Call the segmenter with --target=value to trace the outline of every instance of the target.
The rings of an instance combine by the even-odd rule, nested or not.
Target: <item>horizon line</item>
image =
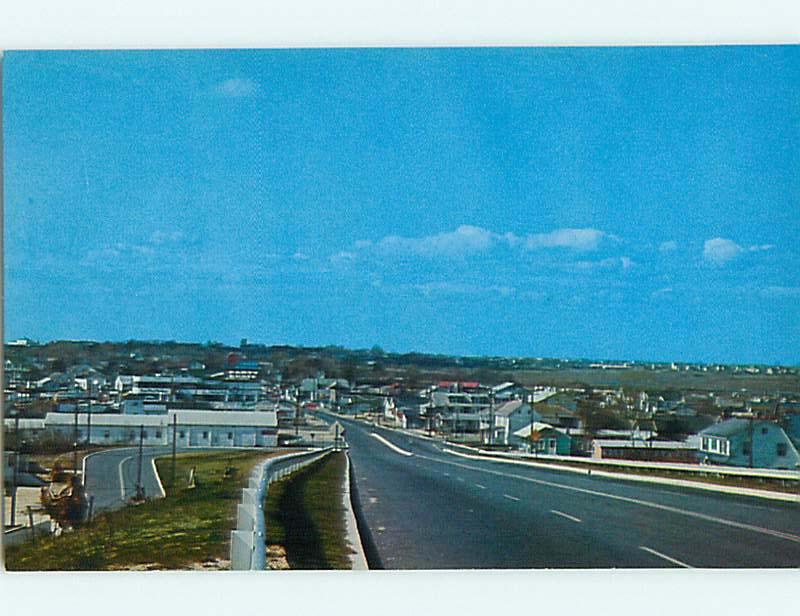
[[[673,364],[707,366],[749,366],[787,368],[800,368],[800,363],[729,362],[711,361],[695,361],[680,359],[666,360],[577,356],[567,357],[540,355],[500,355],[447,353],[415,350],[405,351],[387,350],[377,343],[371,348],[343,346],[339,344],[329,344],[309,345],[285,342],[281,343],[268,343],[251,341],[245,337],[247,346],[262,346],[268,348],[285,347],[301,349],[316,349],[337,348],[352,352],[370,351],[377,346],[384,355],[409,355],[414,354],[426,356],[462,359],[499,359],[576,362],[629,363],[639,365],[649,364],[658,365],[669,365]],[[60,343],[91,344],[127,344],[131,343],[172,344],[207,346],[217,345],[233,349],[240,349],[242,344],[230,344],[215,340],[209,340],[205,342],[170,339],[138,339],[114,340],[72,339],[68,338],[54,339],[43,342],[26,336],[22,336],[12,340],[4,340],[4,346],[16,346],[12,343],[19,340],[28,340],[38,346]],[[20,348],[32,348],[25,345],[16,345]]]

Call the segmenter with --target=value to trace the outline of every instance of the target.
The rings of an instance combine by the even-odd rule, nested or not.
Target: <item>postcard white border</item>
[[[0,48],[11,49],[391,46],[578,45],[792,43],[800,42],[800,4],[796,0],[768,1],[571,0],[562,2],[485,1],[393,2],[301,0],[282,1],[139,0],[135,2],[92,0],[29,2],[3,2],[0,23]],[[534,571],[499,572],[285,573],[255,575],[162,573],[156,574],[0,574],[0,609],[7,615],[54,609],[61,614],[181,614],[332,613],[389,615],[489,613],[494,614],[647,614],[651,616],[709,611],[716,614],[765,613],[775,616],[796,611],[800,570],[780,571],[548,572]]]

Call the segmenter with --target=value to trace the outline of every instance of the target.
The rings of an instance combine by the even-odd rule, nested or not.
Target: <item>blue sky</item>
[[[217,340],[364,347],[462,354],[799,364],[800,347],[800,47],[733,47],[93,52],[8,52],[3,66],[5,338],[36,338]]]

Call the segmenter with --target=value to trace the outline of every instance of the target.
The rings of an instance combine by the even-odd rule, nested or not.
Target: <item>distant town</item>
[[[243,339],[238,347],[217,343],[52,341],[44,344],[21,338],[5,345],[4,384],[6,443],[25,438],[30,448],[38,440],[78,441],[90,445],[138,442],[142,425],[146,445],[168,444],[170,425],[179,424],[178,443],[187,446],[273,446],[294,441],[312,443],[314,429],[308,418],[318,409],[374,421],[383,425],[441,436],[455,442],[566,456],[714,464],[794,470],[800,465],[800,380],[797,367],[489,357],[454,357],[416,353],[386,353],[382,349],[350,350],[338,347],[310,348],[253,344]]]

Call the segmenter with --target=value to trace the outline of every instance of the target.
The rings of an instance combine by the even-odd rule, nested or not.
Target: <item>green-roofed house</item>
[[[702,461],[719,464],[758,468],[769,468],[794,470],[800,467],[800,454],[783,429],[777,423],[753,418],[733,418],[712,425],[698,433],[699,442],[699,454]]]

